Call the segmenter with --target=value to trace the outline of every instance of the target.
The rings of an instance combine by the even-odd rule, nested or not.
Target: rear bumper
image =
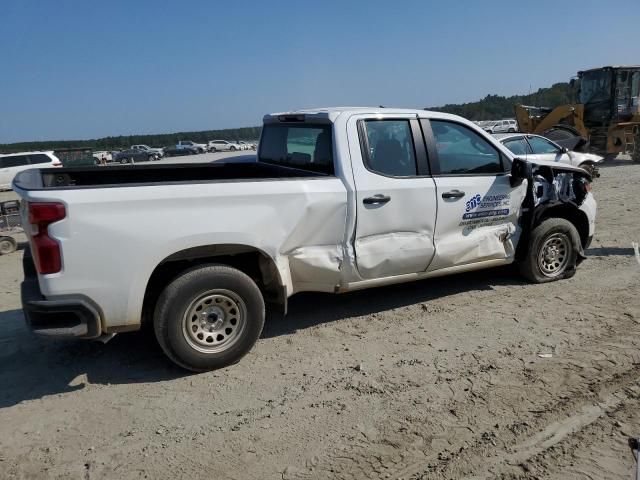
[[[87,301],[82,299],[58,300],[47,300],[41,293],[34,264],[28,247],[24,254],[23,260],[24,280],[21,285],[21,297],[24,314],[27,325],[35,334],[63,338],[81,338],[90,339],[99,337],[101,333],[101,326],[100,317],[96,309]]]

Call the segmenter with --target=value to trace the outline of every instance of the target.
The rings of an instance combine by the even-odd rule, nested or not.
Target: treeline
[[[106,137],[98,139],[25,142],[6,144],[0,144],[0,152],[7,153],[25,151],[52,150],[70,148],[90,148],[95,151],[106,150],[122,150],[136,144],[145,144],[151,147],[164,147],[174,145],[181,140],[189,140],[199,143],[205,143],[213,139],[236,140],[256,140],[260,137],[261,127],[247,127],[242,128],[188,132],[182,132],[167,134],[137,135]]]
[[[437,111],[459,115],[471,120],[494,120],[508,118],[515,118],[514,110],[515,104],[520,104],[536,106],[548,107],[552,108],[573,102],[573,95],[571,87],[568,83],[557,83],[549,88],[541,88],[536,92],[529,95],[518,95],[507,97],[496,95],[488,95],[482,100],[475,102],[460,104],[449,104],[439,107],[429,107],[428,110]]]
[[[135,144],[144,144],[154,147],[161,147],[174,145],[181,140],[189,140],[202,143],[215,139],[236,140],[255,140],[260,137],[261,127],[242,128],[173,133],[167,134],[139,135],[105,137],[100,139],[26,142],[7,144],[0,144],[0,152],[11,152],[41,150],[50,150],[81,147],[97,150],[120,150],[125,149]],[[569,83],[557,83],[549,88],[541,88],[536,92],[529,95],[518,95],[507,97],[496,95],[488,95],[480,101],[461,104],[449,104],[439,107],[429,107],[428,110],[444,112],[459,115],[471,120],[493,120],[514,117],[514,105],[519,104],[553,107],[573,102],[573,93]]]

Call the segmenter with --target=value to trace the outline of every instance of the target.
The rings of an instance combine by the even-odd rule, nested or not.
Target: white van
[[[48,152],[26,152],[11,154],[0,154],[0,190],[10,190],[12,181],[16,174],[21,171],[29,168],[40,167],[57,167],[62,166],[61,161],[50,151]]]

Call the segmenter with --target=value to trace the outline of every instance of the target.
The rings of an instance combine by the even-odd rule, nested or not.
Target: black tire
[[[217,151],[217,150],[214,146],[211,150],[212,153],[216,153]]]
[[[236,151],[236,147],[232,146],[231,145],[230,150],[231,152],[235,152]]]
[[[182,368],[196,372],[201,372],[221,368],[236,363],[250,351],[260,336],[264,324],[265,310],[263,296],[254,281],[241,271],[224,265],[205,265],[186,271],[167,286],[159,297],[154,314],[154,328],[156,337],[162,349],[171,360]],[[221,342],[221,345],[208,344],[209,340]],[[216,309],[221,313],[207,312]],[[226,347],[222,342],[228,341]],[[203,309],[204,304],[209,305]]]
[[[527,257],[518,263],[520,273],[528,280],[534,283],[544,283],[566,278],[570,278],[575,274],[578,254],[581,248],[581,243],[579,233],[573,224],[564,218],[548,218],[538,225],[531,234]],[[544,256],[546,251],[549,256]]]
[[[152,161],[156,160],[156,155],[149,155],[148,157],[148,161],[152,162]]]
[[[596,178],[600,177],[600,174],[598,169],[594,163],[590,161],[586,161],[579,165],[579,167],[587,171],[591,177],[595,179]]]
[[[639,130],[634,137],[634,146],[631,157],[634,164],[635,163],[640,163],[640,130]]]
[[[6,255],[15,252],[17,249],[17,242],[14,238],[5,236],[0,238],[0,255]]]
[[[511,133],[515,133],[516,130],[513,128],[509,128],[508,132]]]

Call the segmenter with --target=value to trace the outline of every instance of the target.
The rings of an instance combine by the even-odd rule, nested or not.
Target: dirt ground
[[[269,315],[262,339],[248,356],[230,369],[192,376],[170,365],[147,333],[121,334],[108,343],[50,341],[32,336],[24,326],[19,300],[20,252],[0,258],[0,478],[247,479],[401,478],[406,479],[631,479],[635,466],[627,437],[640,435],[640,268],[631,244],[640,241],[639,202],[640,166],[621,160],[604,168],[593,189],[600,205],[596,237],[574,279],[543,285],[527,285],[508,267],[337,296],[304,294],[292,298],[289,316]]]

